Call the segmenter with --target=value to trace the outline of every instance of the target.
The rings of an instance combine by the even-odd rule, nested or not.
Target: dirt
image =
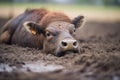
[[[63,68],[57,70],[45,72],[34,72],[28,69],[27,71],[23,71],[23,72],[17,70],[13,70],[9,72],[5,71],[1,71],[0,74],[0,80],[120,80],[120,22],[106,22],[88,21],[90,22],[86,22],[85,26],[76,32],[79,43],[81,48],[80,49],[80,53],[69,53],[62,57],[57,57],[51,54],[47,54],[37,49],[26,47],[24,47],[24,48],[17,45],[12,45],[0,44],[0,65],[3,64],[8,64],[9,67],[15,66],[19,69],[20,68],[24,65],[26,65],[26,62],[33,63],[40,61],[39,64],[42,63],[46,63],[46,65],[52,64],[59,65],[63,66]],[[1,26],[7,21],[7,18],[4,22],[1,18],[0,20]]]

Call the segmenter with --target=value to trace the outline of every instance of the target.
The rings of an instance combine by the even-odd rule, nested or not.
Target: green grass
[[[40,7],[46,8],[50,10],[62,10],[77,11],[109,11],[112,12],[110,11],[116,12],[120,12],[120,7],[114,6],[100,6],[86,5],[62,5],[58,4],[60,5],[56,4],[47,4],[33,3],[13,3],[15,4],[9,3],[0,3],[0,7],[9,7],[7,8],[14,6],[14,7],[23,8],[42,8]]]

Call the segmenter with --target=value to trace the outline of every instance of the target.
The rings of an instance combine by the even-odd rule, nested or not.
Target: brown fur
[[[66,14],[55,12],[50,12],[46,14],[40,22],[40,25],[46,27],[52,22],[57,21],[63,21],[71,23],[71,20],[67,17],[69,16],[64,15]]]
[[[23,13],[18,16],[19,17],[14,18],[7,23],[5,25],[2,30],[1,34],[0,35],[0,42],[5,43],[13,44],[17,44],[26,47],[32,47],[42,49],[49,53],[51,51],[55,53],[55,54],[59,56],[63,54],[59,53],[64,49],[60,47],[61,43],[60,42],[65,39],[68,38],[71,40],[75,40],[72,34],[75,31],[73,30],[77,27],[73,24],[73,22],[77,25],[78,25],[81,19],[80,17],[76,18],[75,20],[71,20],[69,17],[62,13],[56,12],[52,12],[48,11],[45,9],[28,9]],[[35,30],[36,31],[35,34],[33,34],[29,31],[31,30]],[[52,36],[46,36],[47,34],[46,35],[47,30],[51,35]],[[73,49],[78,49],[78,47]],[[26,27],[25,25],[26,22]],[[29,22],[31,23],[28,23]],[[52,46],[54,47],[51,47]]]
[[[41,26],[45,28],[45,26],[46,28],[48,24],[55,21],[60,21],[71,22],[71,21],[67,16],[62,13],[54,12],[47,11],[46,9],[28,9],[23,13],[21,14],[17,17],[12,19],[12,20],[5,24],[5,26],[3,28],[2,34],[0,35],[1,37],[0,42],[13,44],[17,44],[23,46],[36,47],[41,46],[38,48],[42,48],[43,38],[43,37],[41,34],[38,38],[38,36],[35,37],[37,38],[33,37],[34,36],[30,34],[24,29],[23,24],[25,21],[33,21],[40,24]],[[8,31],[10,32],[6,34],[3,32]],[[9,33],[9,37],[8,35]],[[23,39],[25,40],[22,40]]]

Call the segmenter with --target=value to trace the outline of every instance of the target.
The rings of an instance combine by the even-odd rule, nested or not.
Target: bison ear
[[[45,32],[44,31],[41,27],[39,27],[41,26],[36,23],[31,21],[27,21],[23,24],[25,28],[28,32],[33,34],[34,35],[40,34]]]
[[[72,20],[72,24],[76,25],[75,26],[75,28],[82,27],[85,21],[84,20],[84,16],[80,16],[82,15],[76,17]]]

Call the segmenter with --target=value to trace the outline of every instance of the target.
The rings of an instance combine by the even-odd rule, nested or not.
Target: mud
[[[62,57],[57,57],[51,54],[47,54],[37,49],[26,47],[24,47],[24,48],[17,45],[12,45],[0,44],[0,67],[1,65],[2,66],[2,69],[0,72],[0,80],[47,80],[120,80],[120,22],[105,22],[89,21],[91,22],[87,22],[83,28],[78,30],[76,33],[77,35],[76,37],[78,38],[80,46],[81,46],[80,50],[80,54],[76,53],[69,53]],[[44,67],[51,65],[53,66],[54,70],[51,71],[47,70],[48,68],[44,69],[48,71],[46,71],[38,70],[38,72],[35,72],[34,69],[30,68],[31,65],[24,69],[22,72],[21,67],[23,70],[23,66],[30,64],[33,64],[36,69],[39,67],[39,68],[43,68],[39,65],[37,66],[36,67],[34,63],[41,64],[45,64]],[[62,67],[63,68],[54,69],[57,68],[52,65],[58,66],[57,65]],[[6,21],[2,22],[4,20],[0,20],[2,28],[2,26],[5,22]],[[11,68],[11,71],[7,71],[8,67]],[[3,64],[8,66],[3,66],[2,65],[3,65]]]

